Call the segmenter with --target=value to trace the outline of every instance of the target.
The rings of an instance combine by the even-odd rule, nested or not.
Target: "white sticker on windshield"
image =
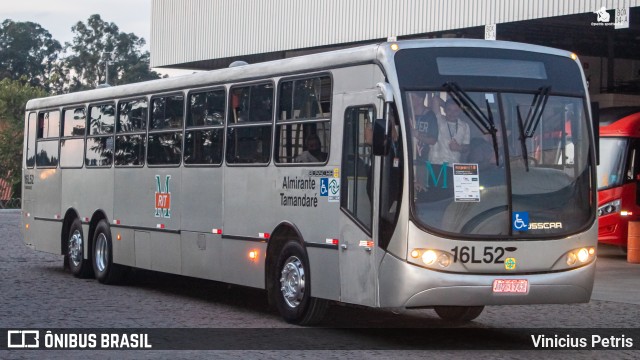
[[[479,177],[478,164],[453,164],[453,174],[454,186],[455,202],[480,202],[480,194]]]
[[[495,102],[494,97],[495,96],[491,93],[486,93],[485,96],[486,100],[490,103],[494,103]]]

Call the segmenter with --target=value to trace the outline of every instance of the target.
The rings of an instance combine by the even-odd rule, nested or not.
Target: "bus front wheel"
[[[90,261],[84,259],[84,253],[85,241],[80,220],[77,217],[72,223],[69,229],[67,244],[67,252],[65,259],[73,275],[80,278],[86,278],[91,276],[91,265]]]
[[[96,279],[100,282],[106,284],[116,284],[123,278],[123,270],[121,266],[113,263],[113,248],[110,228],[106,220],[100,220],[97,226],[93,239],[93,254],[92,258],[93,262],[93,268]]]
[[[438,316],[444,320],[456,322],[466,322],[471,321],[478,317],[482,312],[485,306],[435,306],[434,309]]]
[[[288,322],[303,325],[311,325],[321,321],[326,312],[328,305],[327,300],[310,297],[310,273],[308,261],[302,245],[296,241],[288,241],[284,246],[278,258],[274,281],[273,299],[280,314]]]

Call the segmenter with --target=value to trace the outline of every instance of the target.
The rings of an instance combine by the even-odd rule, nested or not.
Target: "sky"
[[[151,22],[151,0],[1,0],[0,5],[0,22],[9,19],[16,21],[29,21],[37,23],[52,34],[52,37],[64,46],[64,42],[71,42],[73,35],[70,28],[79,21],[86,22],[90,15],[99,14],[104,21],[112,22],[116,24],[122,32],[133,33],[137,36],[145,39],[147,43],[145,50],[149,50]],[[187,71],[156,69],[154,70],[171,76],[193,72]]]

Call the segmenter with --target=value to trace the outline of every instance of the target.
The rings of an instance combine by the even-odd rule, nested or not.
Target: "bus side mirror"
[[[384,115],[382,119],[376,119],[373,125],[373,139],[372,150],[374,156],[384,156],[388,155],[390,146],[390,128],[391,124],[389,124],[391,108],[391,104],[393,101],[393,91],[391,85],[386,82],[380,82],[376,84],[378,91],[378,97],[384,101],[383,111]]]
[[[386,156],[389,152],[389,142],[388,136],[386,132],[386,120],[383,118],[379,119],[376,119],[373,125],[373,137],[372,150],[374,156]]]

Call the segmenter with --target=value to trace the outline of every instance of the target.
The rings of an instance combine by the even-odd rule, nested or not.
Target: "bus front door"
[[[375,237],[377,224],[375,213],[376,203],[374,174],[377,168],[371,149],[372,131],[373,122],[379,113],[375,91],[355,94],[347,94],[342,97],[345,118],[344,123],[341,181],[340,247],[339,252],[341,287],[341,301],[349,303],[371,306],[377,305],[377,278],[376,245],[377,241]]]

